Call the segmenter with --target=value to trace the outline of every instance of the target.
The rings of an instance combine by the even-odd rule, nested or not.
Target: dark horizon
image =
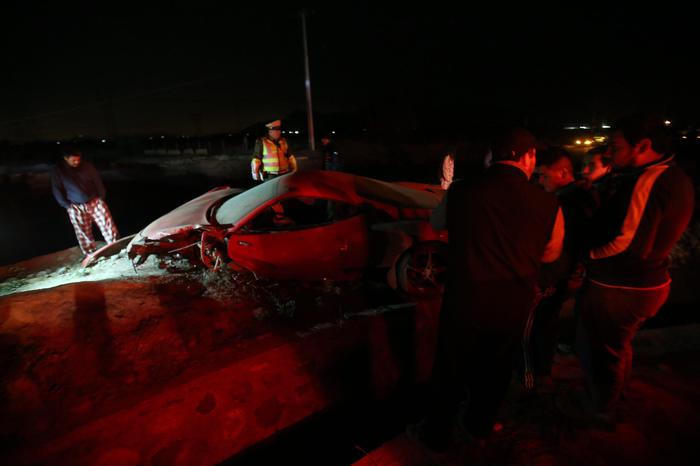
[[[691,17],[661,4],[654,9],[611,7],[551,7],[541,10],[520,6],[502,12],[487,8],[462,10],[437,6],[383,10],[361,2],[311,8],[308,29],[314,111],[320,114],[361,112],[390,129],[430,126],[435,118],[444,118],[446,127],[465,125],[485,115],[487,119],[509,118],[541,126],[581,124],[614,119],[624,113],[645,109],[675,121],[697,125],[698,95],[693,89],[696,80]],[[82,135],[89,138],[147,135],[197,135],[239,132],[262,120],[279,118],[305,107],[301,26],[297,7],[285,6],[270,14],[271,7],[228,7],[212,2],[188,8],[176,7],[126,12],[89,10],[74,12],[64,9],[34,13],[24,6],[10,7],[6,61],[9,65],[4,78],[0,116],[0,140],[66,140]]]

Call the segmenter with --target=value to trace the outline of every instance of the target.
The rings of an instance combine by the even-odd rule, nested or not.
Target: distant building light
[[[584,125],[582,125],[578,127],[580,128],[578,129],[589,129],[589,127]]]
[[[609,129],[612,127],[609,125],[604,124],[600,126],[602,127],[600,128],[605,129]]]
[[[594,139],[597,142],[601,143],[605,141],[606,139],[606,137],[602,136],[595,136]]]
[[[580,145],[582,144],[582,141],[581,140],[577,140],[576,139],[575,144]]]
[[[594,142],[592,140],[588,139],[587,138],[584,142],[584,145],[590,145]]]
[[[566,130],[574,130],[579,128],[575,126],[574,126],[567,126],[563,128]]]
[[[683,139],[687,139],[687,136],[683,135],[682,138]]]
[[[301,133],[297,130],[296,129],[295,134],[299,134]]]
[[[335,131],[331,131],[331,134],[335,134],[336,132]]]
[[[163,139],[166,137],[162,135],[160,138]]]
[[[101,141],[102,143],[106,143],[106,139],[102,139]]]
[[[59,145],[62,143],[59,141],[58,141],[55,143]]]
[[[664,123],[666,126],[670,126],[671,125],[671,121],[669,120],[665,120]]]

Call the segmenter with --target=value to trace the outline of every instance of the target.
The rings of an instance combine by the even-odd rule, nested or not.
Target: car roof
[[[434,209],[439,203],[441,197],[434,192],[424,191],[398,184],[340,172],[315,170],[296,172],[269,180],[224,202],[216,212],[216,221],[221,224],[236,224],[254,210],[271,200],[295,192],[301,197],[309,197],[324,198],[358,205],[368,201],[377,202],[400,208],[419,209]]]

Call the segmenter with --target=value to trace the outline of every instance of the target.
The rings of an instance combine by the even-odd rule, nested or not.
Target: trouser
[[[608,287],[589,280],[585,284],[577,301],[578,313],[580,322],[577,340],[582,365],[585,371],[590,392],[596,409],[601,412],[609,411],[618,400],[631,372],[633,355],[632,346],[632,339],[645,320],[655,315],[666,300],[670,291],[670,283],[653,288],[643,289]]]
[[[475,437],[485,437],[491,433],[511,379],[513,366],[513,357],[521,342],[523,324],[518,329],[512,326],[508,329],[498,330],[486,330],[475,327],[461,333],[458,342],[453,338],[439,336],[436,358],[430,390],[429,411],[426,421],[426,433],[434,438],[448,438],[453,425],[453,420],[460,401],[465,401],[461,420],[466,430]]]
[[[83,253],[87,255],[95,251],[96,247],[93,234],[92,227],[93,222],[97,224],[106,242],[111,243],[115,242],[118,238],[118,232],[107,205],[101,198],[96,198],[84,204],[71,204],[67,209],[70,220],[72,224],[80,247]]]
[[[526,363],[525,372],[530,372],[535,376],[550,376],[557,344],[560,312],[567,295],[565,285],[560,285],[551,296],[547,296],[542,299],[534,310],[531,332],[524,342],[524,351],[531,354],[525,356],[525,361],[530,363],[530,367]]]

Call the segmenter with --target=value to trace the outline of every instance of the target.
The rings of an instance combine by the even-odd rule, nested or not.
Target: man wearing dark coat
[[[537,276],[542,262],[556,261],[562,249],[564,226],[563,216],[555,197],[529,182],[536,164],[536,140],[531,133],[523,129],[513,129],[499,138],[492,151],[494,162],[483,174],[452,183],[446,197],[446,221],[449,234],[449,270],[440,318],[438,343],[431,387],[430,411],[425,422],[409,427],[409,436],[416,437],[429,447],[439,450],[448,446],[451,438],[458,406],[461,400],[463,408],[456,420],[464,433],[473,438],[485,438],[492,432],[511,377],[514,352],[519,348],[527,318],[535,298]]]

